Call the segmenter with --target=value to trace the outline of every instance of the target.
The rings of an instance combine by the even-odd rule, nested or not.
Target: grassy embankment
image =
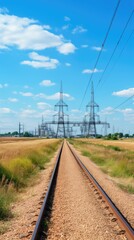
[[[18,142],[4,143],[4,144],[0,142],[0,220],[6,219],[12,216],[12,214],[10,210],[10,206],[12,202],[16,199],[17,192],[18,192],[29,184],[29,182],[33,182],[33,180],[39,171],[40,170],[45,168],[46,162],[47,164],[58,148],[62,140],[47,140],[43,139],[45,140],[23,141]],[[1,228],[0,232],[2,232]]]
[[[103,171],[113,177],[116,182],[119,186],[121,188],[126,191],[130,193],[134,193],[134,151],[117,146],[116,145],[115,141],[112,141],[115,143],[111,145],[105,144],[103,141],[103,145],[101,142],[90,139],[86,140],[75,139],[71,139],[70,141],[74,146],[75,147],[81,151],[82,155],[89,157],[92,161],[99,165],[102,170]]]

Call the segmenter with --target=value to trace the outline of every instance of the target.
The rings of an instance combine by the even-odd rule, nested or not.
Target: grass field
[[[21,188],[25,187],[29,184],[30,180],[34,179],[37,174],[39,170],[44,169],[47,162],[51,159],[55,152],[58,148],[62,140],[54,139],[34,139],[4,138],[0,138],[0,220],[8,218],[12,216],[10,209],[10,205],[16,198],[17,193],[19,192]]]
[[[81,151],[82,155],[89,157],[95,163],[100,166],[101,170],[110,175],[119,187],[126,191],[130,193],[134,193],[134,140],[117,140],[117,141],[97,139],[71,139],[70,141],[75,147]]]

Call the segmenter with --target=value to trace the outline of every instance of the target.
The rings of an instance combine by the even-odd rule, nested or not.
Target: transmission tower
[[[57,130],[56,137],[59,137],[57,136],[62,137],[63,135],[64,139],[67,135],[66,133],[65,122],[68,123],[69,126],[69,119],[68,115],[64,113],[64,109],[65,107],[67,111],[68,109],[68,105],[63,101],[63,97],[62,82],[61,83],[60,96],[60,100],[58,102],[55,106],[55,111],[58,107],[58,113],[54,115],[54,118],[57,117]],[[65,121],[65,117],[67,118],[67,122]]]
[[[93,81],[91,84],[91,99],[89,103],[86,107],[87,111],[88,111],[89,108],[89,112],[86,116],[86,120],[88,117],[88,124],[89,122],[88,126],[87,131],[87,136],[91,136],[96,137],[96,120],[99,121],[99,115],[95,114],[97,113],[95,112],[99,110],[99,106],[96,102],[95,104],[94,97],[94,92]]]

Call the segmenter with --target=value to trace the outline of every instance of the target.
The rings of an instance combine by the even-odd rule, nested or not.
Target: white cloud
[[[43,25],[43,28],[49,30],[51,29],[50,25]]]
[[[72,34],[80,33],[87,32],[87,29],[86,29],[81,26],[77,26],[72,30]]]
[[[114,113],[113,108],[109,106],[110,107],[105,108],[102,110],[100,112],[101,115],[110,115]]]
[[[25,110],[22,110],[20,115],[22,116],[20,117],[33,117],[36,113],[36,111],[31,109],[24,109]]]
[[[71,112],[76,113],[81,113],[81,111],[77,109],[72,109]]]
[[[65,25],[61,28],[64,30],[68,29],[69,28],[69,24]]]
[[[7,114],[12,112],[13,111],[9,108],[5,108],[7,107],[3,108],[0,108],[0,113],[3,114]]]
[[[93,46],[91,49],[99,52],[100,51],[102,50],[102,47]],[[104,52],[104,49],[103,50]]]
[[[38,104],[37,102],[37,106],[39,109],[43,109],[43,110],[51,107],[52,106],[48,104],[43,102],[39,102]]]
[[[35,97],[40,98],[41,98],[49,100],[59,100],[60,96],[60,92],[58,92],[52,95],[46,95],[43,93],[36,94]],[[69,100],[73,100],[74,98],[70,95],[66,93],[63,93],[63,98]]]
[[[39,54],[35,52],[31,52],[30,54],[29,52],[29,58],[33,60],[42,61],[42,62],[50,60],[48,59],[50,58],[42,55],[39,55]]]
[[[56,84],[50,80],[42,80],[44,81],[40,82],[40,85],[42,86],[51,87],[49,86],[54,86]]]
[[[26,97],[30,97],[34,96],[33,93],[29,92],[20,92],[21,95]]]
[[[0,88],[4,88],[9,86],[8,85],[7,83],[5,84],[0,84]]]
[[[69,67],[72,65],[69,63],[65,63],[66,66]]]
[[[96,69],[85,69],[81,72],[83,73],[86,74],[84,73],[88,74],[101,72],[103,71],[98,69],[94,68]]]
[[[14,98],[9,98],[7,99],[11,102],[18,102],[18,99]]]
[[[58,51],[63,54],[66,55],[68,55],[70,53],[74,53],[77,48],[70,42],[71,43],[65,43],[58,47]]]
[[[50,96],[47,96],[47,99],[54,100],[59,100],[60,96],[60,92],[59,92],[57,93],[56,93]],[[63,98],[69,100],[73,100],[74,98],[70,95],[66,93],[63,93]]]
[[[0,48],[3,49],[14,47],[14,46],[22,50],[41,50],[54,47],[56,48],[63,45],[67,42],[62,35],[57,35],[49,31],[52,28],[48,25],[40,25],[38,21],[36,20],[25,17],[19,17],[14,15],[4,14],[5,10],[1,9],[0,14]],[[73,44],[72,45],[75,47]]]
[[[28,65],[34,68],[42,68],[51,69],[55,69],[59,63],[59,61],[55,59],[50,59],[49,62],[45,62],[35,61],[28,61],[28,60],[21,62],[21,64],[26,65]]]
[[[84,44],[80,46],[83,48],[88,48],[88,45]]]
[[[117,111],[121,112],[126,115],[129,114],[134,114],[134,109],[130,108],[126,108],[126,109],[119,110]]]
[[[125,108],[127,109],[121,109],[117,111],[121,113],[124,115],[124,120],[128,122],[133,124],[134,120],[134,109],[130,108]]]
[[[26,60],[21,62],[21,64],[26,65],[33,66],[31,67],[38,68],[54,69],[58,66],[59,62],[57,59],[51,59],[48,57],[41,55],[39,55],[39,54],[35,52],[31,52],[30,54],[29,52],[29,58],[33,60]]]
[[[134,95],[134,88],[128,88],[130,89],[120,90],[122,91],[113,92],[112,95],[122,97],[129,97]]]
[[[67,16],[65,16],[64,19],[64,21],[70,21],[71,19]]]

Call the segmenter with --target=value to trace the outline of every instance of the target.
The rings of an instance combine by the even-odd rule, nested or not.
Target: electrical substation
[[[90,101],[87,105],[86,108],[86,112],[82,120],[80,121],[73,121],[69,119],[69,115],[64,112],[68,109],[68,105],[64,102],[63,97],[62,83],[61,86],[59,100],[57,104],[55,104],[55,110],[57,110],[56,114],[53,115],[53,117],[52,121],[44,121],[44,119],[42,116],[42,122],[38,127],[39,138],[40,137],[48,137],[56,138],[60,137],[61,138],[76,137],[74,128],[79,128],[79,133],[80,131],[79,137],[96,137],[97,135],[97,125],[102,125],[105,129],[105,135],[107,135],[107,130],[110,126],[110,124],[105,121],[100,121],[99,115],[97,113],[99,110],[99,105],[95,102],[94,97],[94,92],[93,81],[91,84]]]

